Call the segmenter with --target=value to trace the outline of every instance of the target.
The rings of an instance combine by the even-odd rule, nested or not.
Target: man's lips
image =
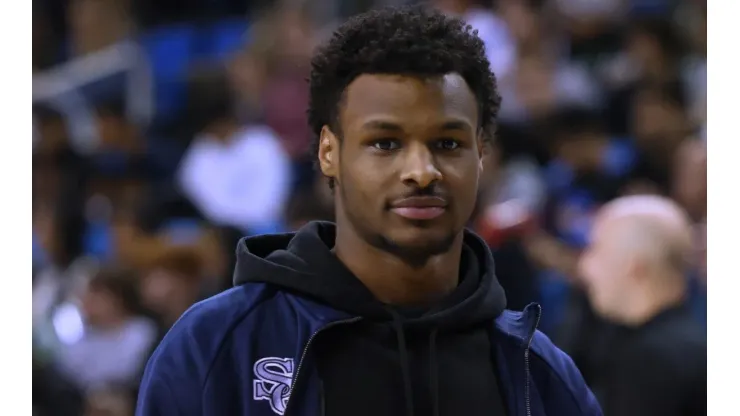
[[[423,196],[421,197],[411,197],[402,199],[394,202],[391,206],[391,211],[402,217],[413,220],[430,220],[439,217],[446,211],[447,203],[443,198]]]

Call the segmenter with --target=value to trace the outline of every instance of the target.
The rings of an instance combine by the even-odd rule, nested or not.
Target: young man
[[[234,288],[191,308],[167,335],[148,365],[138,404],[138,415],[501,415],[601,415],[599,407],[572,361],[536,330],[541,309],[532,305],[522,315],[504,311],[505,296],[493,273],[491,255],[483,240],[463,229],[475,205],[484,141],[490,137],[500,101],[481,40],[463,22],[432,11],[414,8],[374,11],[349,19],[314,56],[310,81],[309,121],[319,139],[316,148],[320,169],[334,189],[336,224],[312,222],[294,234],[268,235],[241,241]]]

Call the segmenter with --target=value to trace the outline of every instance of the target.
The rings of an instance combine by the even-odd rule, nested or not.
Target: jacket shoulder
[[[168,332],[154,353],[152,359],[156,361],[160,356],[173,354],[183,354],[204,359],[216,357],[220,346],[236,326],[247,317],[252,310],[265,299],[267,290],[264,284],[250,284],[237,286],[195,304],[189,308]],[[206,374],[206,368],[198,368],[198,373]]]
[[[199,408],[197,401],[211,369],[223,345],[233,331],[250,313],[258,305],[268,296],[269,290],[262,284],[248,284],[230,289],[198,303],[187,310],[164,337],[148,361],[142,380],[137,407],[137,415],[163,414],[158,411],[169,410],[169,414],[190,414],[190,410]]]
[[[601,416],[602,412],[598,403],[572,359],[552,342],[542,331],[536,330],[530,346],[531,351],[546,368],[550,379],[548,383],[549,389],[556,389],[563,392],[559,396],[565,395],[570,397],[561,397],[557,400],[568,399],[577,406],[580,415],[593,416]]]

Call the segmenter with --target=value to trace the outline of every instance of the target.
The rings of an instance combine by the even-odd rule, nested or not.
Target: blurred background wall
[[[242,236],[295,229],[311,219],[331,220],[333,203],[325,183],[312,167],[314,156],[305,154],[311,138],[306,121],[308,63],[313,47],[349,16],[379,6],[409,3],[401,0],[33,0],[33,212],[34,406],[38,415],[131,415],[141,369],[159,339],[188,306],[229,286],[236,242]],[[694,0],[428,0],[429,5],[466,19],[483,39],[503,97],[499,135],[492,149],[481,186],[478,213],[469,225],[487,239],[496,257],[497,272],[513,310],[537,300],[546,310],[541,328],[573,356],[589,382],[598,376],[602,338],[590,334],[604,326],[592,312],[580,288],[575,266],[597,207],[621,194],[657,193],[676,199],[690,214],[696,226],[696,248],[689,279],[697,319],[705,323],[706,125],[706,1]]]

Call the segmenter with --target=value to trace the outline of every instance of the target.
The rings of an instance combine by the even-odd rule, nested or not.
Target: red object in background
[[[295,73],[288,73],[273,75],[273,79],[268,83],[263,101],[266,122],[280,137],[286,151],[292,159],[299,159],[305,155],[310,145],[312,133],[308,126],[307,118],[304,103],[308,102],[308,85],[305,80],[307,75],[301,72]]]
[[[475,225],[476,232],[492,247],[497,247],[510,240],[520,238],[532,232],[536,229],[536,218],[528,207],[522,201],[516,200],[511,200],[500,203],[495,203],[490,205],[483,211]]]

